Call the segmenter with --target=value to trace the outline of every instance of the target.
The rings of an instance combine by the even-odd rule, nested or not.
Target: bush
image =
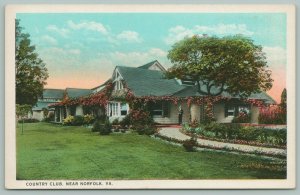
[[[214,122],[210,122],[212,123],[209,123],[205,125],[204,124],[204,128],[207,132],[208,131],[214,132],[215,136],[216,137],[220,137],[221,139],[223,132],[223,126],[221,124]]]
[[[199,126],[199,124],[197,120],[196,119],[192,121],[189,125],[191,128],[195,128]]]
[[[100,131],[100,135],[109,135],[112,131],[112,126],[110,122],[108,121],[110,120],[106,120],[103,127],[101,127],[99,133]]]
[[[156,133],[157,130],[155,126],[153,125],[148,126],[150,125],[143,126],[139,125],[138,126],[134,126],[135,129],[133,130],[138,131],[136,132],[140,135],[154,135],[152,134]]]
[[[54,121],[54,114],[55,113],[51,112],[48,114],[48,117],[44,118],[43,122],[44,121],[45,122],[49,122]]]
[[[119,123],[123,129],[129,128],[129,127],[131,123],[130,119],[130,115],[126,115],[120,123]]]
[[[244,126],[246,127],[241,127],[240,131],[239,132],[238,138],[246,141],[255,141],[260,134],[261,134],[261,130],[257,128],[249,126]]]
[[[137,133],[142,135],[143,134],[151,135],[151,134],[155,133],[156,129],[154,125],[154,123],[153,119],[150,114],[151,113],[143,110],[133,110],[129,113],[128,118],[125,117],[123,121],[125,121],[120,125],[123,126],[124,126],[128,124],[128,123],[130,124],[132,129],[136,131],[137,131]]]
[[[142,110],[133,110],[129,113],[130,121],[131,125],[139,125],[137,124],[144,125],[153,125],[154,123],[153,118],[151,116],[150,112]]]
[[[93,125],[92,130],[91,128],[92,132],[100,132],[101,126],[101,120],[96,120]]]
[[[273,129],[259,128],[251,126],[242,126],[239,124],[230,123],[228,124],[222,124],[213,122],[205,125],[202,124],[195,128],[190,127],[187,123],[183,125],[183,129],[190,133],[200,135],[209,138],[214,138],[230,140],[235,141],[240,141],[253,142],[265,144],[269,145],[282,146],[286,145],[286,129],[278,129],[280,130]]]
[[[68,116],[64,119],[63,120],[63,125],[72,125],[74,121],[74,116],[70,115]]]
[[[183,147],[184,147],[186,151],[191,152],[195,151],[195,146],[197,146],[197,142],[196,137],[193,136],[192,138],[184,141],[183,143]]]
[[[287,113],[286,109],[285,109],[281,107],[276,105],[277,106],[271,106],[263,108],[260,109],[258,120],[260,124],[286,124],[286,121]]]
[[[84,117],[79,115],[75,116],[70,115],[68,116],[64,119],[63,120],[63,125],[72,126],[79,126],[84,124]]]
[[[234,117],[232,121],[232,123],[249,123],[251,121],[251,117],[250,114],[243,112],[241,112],[237,115],[239,116]]]
[[[117,118],[113,120],[112,125],[118,125],[119,123],[119,122],[118,118]]]
[[[75,116],[73,121],[72,124],[72,125],[77,126],[83,125],[84,123],[84,117],[79,115]]]
[[[93,115],[89,114],[87,114],[83,116],[83,123],[87,125],[88,125],[94,122],[95,119]]]
[[[32,123],[41,122],[39,120],[31,118],[25,118],[27,119],[21,119],[17,121],[20,123],[24,123],[22,122],[27,123]]]

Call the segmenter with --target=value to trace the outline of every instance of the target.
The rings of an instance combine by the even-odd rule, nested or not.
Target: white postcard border
[[[6,6],[5,15],[5,187],[9,189],[274,189],[295,188],[296,170],[296,130],[296,122],[295,118],[296,112],[295,76],[296,72],[295,43],[295,5],[263,5],[259,4],[255,5],[203,5],[199,4],[195,5],[172,5],[168,4],[154,5],[149,4],[139,5],[98,5],[44,5],[23,4],[25,5],[10,5]],[[95,12],[124,12],[130,12],[134,13],[151,12],[156,13],[163,12],[172,13],[170,12],[184,13],[201,12],[206,13],[210,12],[229,13],[268,13],[281,12],[287,14],[287,89],[288,93],[287,98],[288,117],[287,122],[288,131],[287,142],[287,179],[257,180],[99,180],[25,180],[16,180],[16,152],[15,111],[15,70],[14,66],[15,46],[15,34],[14,23],[17,13],[70,13],[72,12],[78,13]],[[73,182],[78,181],[78,185],[66,185],[67,182]],[[35,184],[41,184],[38,186],[32,186]],[[43,187],[41,182],[45,182]],[[79,182],[83,182],[81,186]]]

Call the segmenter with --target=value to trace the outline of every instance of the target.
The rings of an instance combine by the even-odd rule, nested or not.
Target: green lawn
[[[24,124],[24,135],[21,134],[20,125],[18,123],[17,136],[17,179],[23,180],[30,179],[238,179],[243,178],[247,179],[262,178],[286,178],[286,172],[282,160],[273,160],[260,157],[222,152],[203,151],[199,152],[186,152],[183,147],[172,145],[156,139],[143,135],[138,135],[134,133],[115,133],[108,136],[101,136],[84,127],[69,127],[52,124],[42,123],[33,123],[29,124]]]

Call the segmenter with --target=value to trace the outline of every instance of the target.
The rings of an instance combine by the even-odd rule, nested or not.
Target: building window
[[[129,108],[128,104],[124,103],[116,102],[110,102],[108,105],[107,111],[107,115],[110,117],[114,117],[125,116],[128,114],[128,108]]]
[[[235,107],[233,106],[228,106],[226,112],[227,112],[227,116],[234,116],[235,114]]]
[[[157,103],[153,103],[151,106],[151,112],[153,116],[163,116],[163,103],[161,102],[155,102]]]
[[[237,116],[238,114],[244,112],[242,113],[249,114],[250,112],[250,106],[248,105],[231,104],[230,104],[229,105],[225,105],[225,117],[232,116]]]
[[[248,114],[250,113],[250,110],[249,106],[239,106],[238,109],[239,113],[243,113]]]
[[[120,108],[121,112],[121,116],[126,116],[128,111],[128,108],[126,103],[121,103],[121,110]]]
[[[151,115],[155,117],[169,117],[170,105],[170,103],[166,101],[161,101],[159,102],[151,103],[150,106]]]
[[[181,80],[182,84],[183,85],[194,86],[195,85],[195,81],[188,79],[183,79],[185,80]]]

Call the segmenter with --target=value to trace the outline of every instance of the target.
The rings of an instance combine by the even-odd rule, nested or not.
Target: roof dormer
[[[165,72],[167,70],[156,60],[153,61],[138,67],[139,68],[151,70],[153,70]]]

